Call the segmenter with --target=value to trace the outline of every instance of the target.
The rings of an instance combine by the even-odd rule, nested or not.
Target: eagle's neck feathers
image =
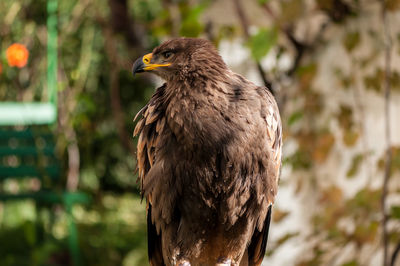
[[[169,126],[177,138],[181,145],[186,145],[188,150],[200,148],[206,150],[224,145],[228,141],[233,132],[237,130],[229,117],[232,102],[230,102],[230,97],[235,93],[233,90],[234,86],[230,86],[233,80],[230,71],[223,70],[223,73],[207,77],[199,75],[198,77],[191,80],[177,80],[174,82],[167,82],[165,88],[166,98],[165,115]],[[213,71],[201,72],[208,76]]]

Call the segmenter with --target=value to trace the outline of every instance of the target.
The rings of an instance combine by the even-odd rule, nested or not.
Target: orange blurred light
[[[1,62],[0,65],[0,74],[2,74],[3,68]]]
[[[13,44],[7,48],[6,53],[7,60],[9,65],[11,66],[15,66],[19,68],[20,68],[24,67],[27,63],[29,55],[29,52],[24,45],[16,43]]]

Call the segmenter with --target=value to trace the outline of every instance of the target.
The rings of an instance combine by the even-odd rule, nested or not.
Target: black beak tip
[[[141,73],[146,72],[144,70],[140,69],[136,70],[131,71],[133,72],[133,75],[134,77],[136,73]]]
[[[134,77],[136,73],[140,73],[144,72],[145,63],[144,65],[143,61],[141,56],[140,58],[135,61],[132,67],[132,73]]]

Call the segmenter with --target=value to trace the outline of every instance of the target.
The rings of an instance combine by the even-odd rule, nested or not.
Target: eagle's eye
[[[162,54],[165,59],[167,59],[171,57],[173,53],[174,52],[168,51],[164,52]]]

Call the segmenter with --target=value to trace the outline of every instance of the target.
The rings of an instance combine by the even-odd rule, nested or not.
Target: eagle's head
[[[178,80],[192,80],[200,77],[212,79],[224,72],[228,69],[212,43],[204,39],[192,38],[177,38],[165,42],[154,49],[152,53],[147,54],[136,60],[132,70],[133,74],[148,71],[152,72],[156,74],[167,81]]]

